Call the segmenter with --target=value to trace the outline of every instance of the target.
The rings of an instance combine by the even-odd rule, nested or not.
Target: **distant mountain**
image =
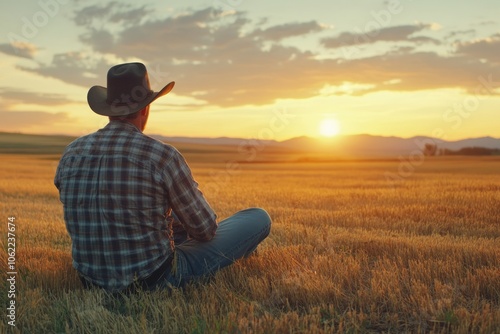
[[[449,142],[444,142],[442,145],[443,148],[454,150],[458,150],[465,147],[481,147],[493,149],[500,149],[500,139],[495,138],[491,137],[482,137],[480,138],[466,139],[457,141]]]
[[[396,157],[425,149],[426,144],[435,145],[438,150],[443,149],[454,151],[458,151],[464,148],[478,147],[490,149],[500,149],[500,138],[487,137],[473,138],[454,141],[447,141],[430,137],[420,136],[410,138],[388,137],[362,134],[360,135],[351,135],[320,139],[302,136],[282,141],[238,138],[220,137],[216,138],[192,137],[170,137],[158,135],[149,135],[161,141],[179,146],[183,152],[213,151],[214,149],[218,152],[222,150],[238,154],[242,152],[241,147],[245,145],[249,153],[256,152],[262,152],[266,147],[269,154],[290,153],[297,153],[308,156],[319,154],[334,157]],[[59,153],[63,151],[65,146],[75,138],[70,136],[40,135],[0,132],[0,153]],[[258,146],[256,150],[252,150],[251,146]],[[221,145],[221,150],[215,147]],[[201,148],[195,148],[198,144]]]
[[[237,146],[244,145],[262,145],[285,149],[288,151],[297,151],[307,153],[329,153],[333,155],[364,157],[395,156],[409,154],[416,150],[421,151],[425,149],[426,144],[436,145],[438,149],[446,149],[455,151],[467,147],[481,147],[493,149],[500,149],[500,138],[485,137],[466,139],[455,141],[447,141],[440,139],[423,136],[418,136],[410,138],[390,137],[362,134],[360,135],[353,135],[339,136],[332,138],[319,139],[305,136],[293,138],[283,141],[236,138],[221,137],[215,138],[179,137],[168,137],[157,135],[152,135],[157,139],[171,144],[184,143],[211,145]]]
[[[162,141],[166,143],[186,143],[193,144],[216,145],[235,146],[244,145],[252,139],[237,138],[223,137],[212,138],[206,137],[171,137],[159,135],[149,135],[158,140]],[[264,145],[276,145],[280,143],[273,140],[259,140],[259,143],[262,143]]]
[[[358,135],[340,136],[327,141],[320,139],[314,139],[306,137],[301,137],[288,140],[279,144],[289,147],[293,147],[300,150],[307,150],[316,151],[319,149],[328,151],[333,154],[352,156],[364,156],[368,157],[381,156],[397,156],[403,154],[410,154],[416,150],[423,151],[427,145],[435,145],[438,149],[446,149],[455,151],[468,147],[482,147],[492,149],[500,149],[500,139],[489,137],[474,138],[455,141],[447,141],[440,139],[422,136],[418,136],[410,138],[376,136],[363,134],[364,135]]]

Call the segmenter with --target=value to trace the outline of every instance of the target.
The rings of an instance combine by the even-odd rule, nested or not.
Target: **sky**
[[[0,2],[0,43],[0,131],[25,133],[83,135],[104,127],[109,120],[92,112],[87,103],[87,91],[94,85],[106,86],[106,73],[112,65],[136,61],[146,64],[153,90],[158,91],[171,80],[177,82],[171,93],[157,100],[151,105],[149,122],[145,133],[189,137],[234,137],[282,140],[302,136],[316,137],[335,134],[337,130],[323,130],[327,124],[334,124],[340,135],[366,134],[409,138],[420,135],[449,140],[485,136],[500,137],[500,2],[496,0],[441,0],[351,0],[265,1],[261,0],[149,1],[18,0]]]

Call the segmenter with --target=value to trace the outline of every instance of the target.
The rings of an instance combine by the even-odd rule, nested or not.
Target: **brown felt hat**
[[[174,86],[175,82],[171,82],[158,92],[151,91],[147,70],[144,64],[136,62],[117,65],[110,68],[107,75],[107,87],[97,86],[90,87],[87,97],[88,103],[91,109],[98,114],[106,116],[124,116],[132,114],[144,108],[158,98],[169,93]]]

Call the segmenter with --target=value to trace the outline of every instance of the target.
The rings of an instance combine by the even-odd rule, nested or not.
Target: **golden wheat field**
[[[98,291],[84,291],[71,265],[70,240],[66,232],[57,191],[52,182],[58,156],[2,155],[0,168],[1,242],[0,262],[3,269],[8,265],[7,240],[8,217],[15,216],[16,260],[17,272],[15,285],[16,319],[14,328],[7,323],[8,281],[2,279],[0,332],[25,333],[376,333],[500,333],[500,158],[428,159],[395,185],[383,176],[388,172],[397,173],[399,161],[350,161],[322,163],[260,163],[233,165],[196,162],[191,164],[196,180],[221,219],[244,207],[257,206],[265,208],[274,220],[271,234],[260,247],[258,254],[221,271],[208,283],[188,286],[185,290],[146,292],[115,298]]]

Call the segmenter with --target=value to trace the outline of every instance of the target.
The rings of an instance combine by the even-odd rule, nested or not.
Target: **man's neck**
[[[142,134],[143,130],[141,130],[141,125],[142,125],[139,119],[137,118],[132,120],[124,119],[110,119],[110,122],[117,122],[124,123],[132,125],[136,128],[137,128]]]

